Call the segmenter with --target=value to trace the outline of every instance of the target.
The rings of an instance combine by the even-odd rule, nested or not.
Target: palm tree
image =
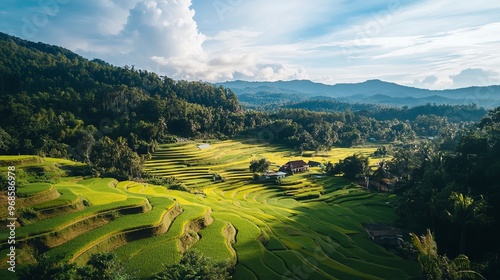
[[[416,234],[410,233],[413,245],[416,247],[419,253],[418,260],[426,278],[430,280],[447,280],[470,279],[478,279],[482,280],[485,279],[482,275],[477,272],[470,269],[470,262],[467,256],[462,254],[450,261],[447,256],[442,256],[438,254],[438,248],[433,235],[429,229],[427,229],[427,233],[419,238]]]
[[[473,198],[468,196],[461,193],[453,192],[450,197],[453,202],[453,208],[452,212],[447,211],[447,215],[452,221],[454,223],[458,225],[460,229],[460,253],[463,253],[465,248],[466,235],[466,231],[469,226],[478,223],[485,222],[486,220],[485,212],[486,204],[482,197],[478,200],[475,201]]]
[[[378,191],[380,191],[380,187],[381,183],[384,178],[388,178],[390,176],[389,169],[387,161],[383,160],[380,160],[377,164],[377,169],[373,172],[372,176],[375,180],[377,183],[378,187]]]
[[[442,274],[439,262],[439,257],[437,249],[437,244],[434,239],[434,237],[430,230],[431,229],[427,229],[427,233],[419,238],[416,234],[410,233],[412,240],[413,245],[416,247],[419,253],[418,260],[420,264],[422,269],[429,279],[441,279]]]

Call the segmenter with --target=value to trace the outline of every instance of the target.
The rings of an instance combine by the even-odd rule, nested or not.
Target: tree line
[[[85,265],[78,265],[74,263],[68,263],[60,257],[55,257],[37,256],[36,262],[23,266],[17,273],[17,279],[24,280],[51,280],[55,279],[66,280],[131,280],[140,279],[137,276],[137,271],[131,272],[124,263],[118,260],[117,256],[113,253],[98,253],[92,255]],[[234,266],[229,260],[217,262],[210,258],[195,250],[190,250],[182,255],[179,263],[170,265],[165,265],[159,272],[148,278],[151,280],[192,280],[198,279],[215,280],[221,280],[232,279],[232,275],[234,270]]]

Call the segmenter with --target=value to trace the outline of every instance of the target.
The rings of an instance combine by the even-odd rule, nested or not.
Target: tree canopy
[[[38,256],[36,263],[23,266],[17,273],[18,278],[21,280],[52,280],[56,279],[65,280],[72,280],[76,279],[81,280],[93,280],[97,279],[102,280],[128,280],[137,279],[134,275],[128,272],[123,264],[117,260],[116,254],[108,253],[98,253],[93,255],[86,264],[87,265],[79,266],[73,263],[70,264],[65,261],[61,261],[65,258],[58,256],[51,257],[43,256]]]
[[[159,273],[152,278],[159,280],[221,280],[232,279],[231,273],[233,268],[229,261],[223,262],[216,262],[209,258],[194,250],[188,250],[182,257],[179,263],[167,266]]]
[[[500,120],[499,116],[500,108],[495,108],[473,129],[464,133],[454,151],[444,153],[434,146],[430,145],[421,145],[396,152],[394,158],[389,165],[390,173],[394,175],[398,181],[395,192],[399,195],[399,202],[396,210],[399,216],[401,224],[412,231],[423,232],[426,228],[430,228],[435,232],[441,248],[451,256],[457,256],[462,253],[477,261],[481,261],[487,264],[483,273],[486,278],[498,278],[500,263],[496,257],[500,252],[500,243],[497,237],[500,233],[498,222],[500,218],[500,150]]]
[[[354,156],[349,156],[335,164],[329,162],[326,167],[326,172],[331,175],[343,174],[345,177],[353,180],[364,177],[369,175],[370,170],[369,169],[368,158],[357,155],[352,155]]]
[[[270,162],[270,161],[265,158],[263,158],[259,160],[252,160],[250,164],[249,168],[251,172],[263,172],[267,171],[271,163]]]

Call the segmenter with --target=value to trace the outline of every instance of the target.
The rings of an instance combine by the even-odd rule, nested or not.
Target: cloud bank
[[[0,6],[0,30],[27,39],[61,45],[89,58],[100,58],[119,66],[131,65],[177,79],[219,81],[238,79],[251,80],[275,80],[308,79],[325,83],[358,82],[375,78],[418,87],[439,89],[500,83],[496,72],[500,61],[497,51],[500,47],[497,34],[500,29],[500,2],[493,0],[483,0],[480,5],[472,1],[392,0],[377,0],[361,3],[355,1],[319,0],[312,3],[296,0],[257,0],[253,1],[233,0],[196,1],[188,0],[98,0],[77,1],[63,0],[26,1],[4,0]]]

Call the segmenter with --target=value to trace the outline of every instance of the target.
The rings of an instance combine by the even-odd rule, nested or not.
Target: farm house
[[[403,242],[402,239],[402,231],[399,229],[383,223],[365,223],[363,225],[370,238],[375,242],[383,246],[388,246],[388,247],[401,245],[399,244]]]
[[[279,169],[280,172],[287,172],[294,173],[301,172],[305,172],[309,170],[309,166],[305,161],[301,160],[297,160],[295,161],[290,161],[288,162]]]
[[[197,146],[200,150],[210,148],[210,144],[206,143],[202,144],[198,144]]]
[[[266,179],[269,179],[274,178],[279,179],[283,178],[288,174],[284,172],[277,172],[269,171],[264,174],[264,175]]]

